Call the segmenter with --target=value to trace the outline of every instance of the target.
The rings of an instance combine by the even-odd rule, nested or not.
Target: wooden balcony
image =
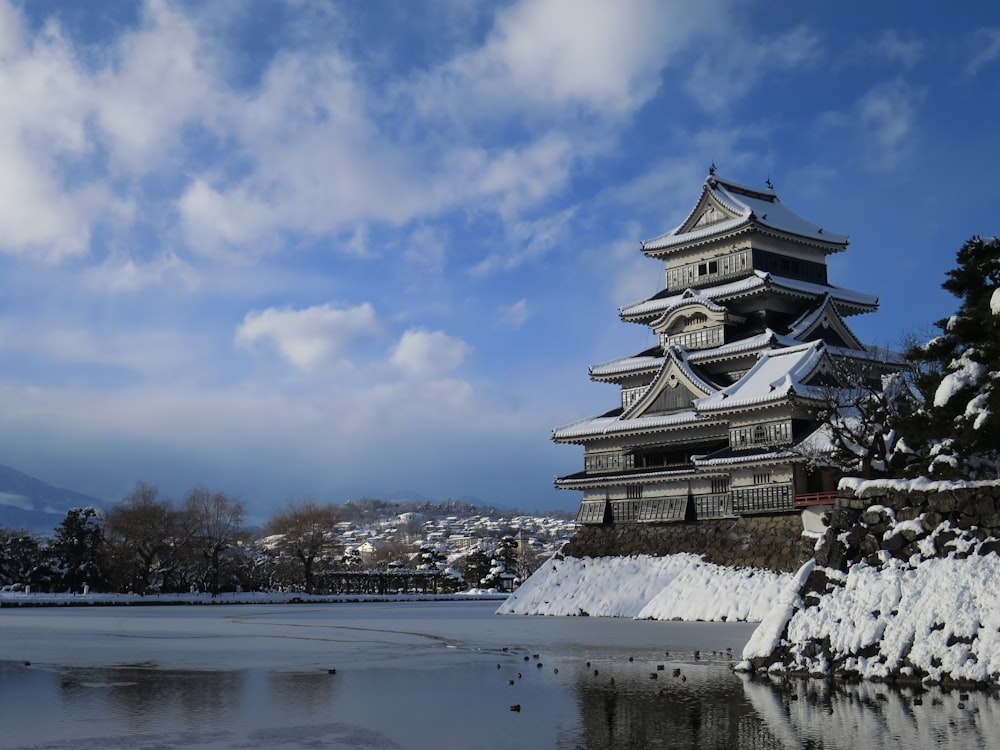
[[[836,501],[837,495],[837,491],[827,491],[825,492],[809,493],[796,495],[794,501],[794,508],[800,508],[828,505],[834,505]]]

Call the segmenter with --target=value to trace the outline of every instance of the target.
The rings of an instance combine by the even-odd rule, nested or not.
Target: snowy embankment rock
[[[914,483],[842,483],[837,506],[831,514],[829,528],[812,561],[803,566],[785,597],[760,625],[743,651],[744,669],[893,681],[906,680],[947,683],[1000,684],[1000,542],[997,538],[1000,483],[929,483],[925,481]]]
[[[642,619],[701,621],[760,621],[779,599],[792,580],[792,575],[763,569],[726,567],[705,562],[697,555],[678,554],[663,556],[599,557],[595,558],[553,557],[544,564],[503,603],[497,614],[624,617]]]

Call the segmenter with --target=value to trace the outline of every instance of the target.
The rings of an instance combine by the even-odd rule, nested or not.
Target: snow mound
[[[501,605],[497,614],[623,617],[644,619],[698,621],[760,621],[775,604],[792,581],[791,574],[751,568],[732,568],[705,562],[699,555],[677,554],[665,556],[602,557],[596,558],[553,557],[544,564]]]

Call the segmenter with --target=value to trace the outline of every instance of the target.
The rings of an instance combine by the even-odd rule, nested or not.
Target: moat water
[[[731,668],[754,626],[607,619],[495,616],[496,602],[463,602],[224,606],[108,607],[0,610],[0,746],[12,749],[135,748],[144,750],[246,748],[623,748],[964,748],[997,746],[1000,741],[1000,699],[992,693],[891,688],[881,685],[832,685],[816,681],[771,682],[733,674]]]

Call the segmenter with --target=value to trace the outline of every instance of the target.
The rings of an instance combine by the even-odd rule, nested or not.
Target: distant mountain
[[[42,534],[51,534],[53,530],[63,519],[69,509],[92,506],[100,508],[105,504],[102,500],[70,490],[56,487],[7,466],[0,465],[0,526],[15,529],[24,529]]]

